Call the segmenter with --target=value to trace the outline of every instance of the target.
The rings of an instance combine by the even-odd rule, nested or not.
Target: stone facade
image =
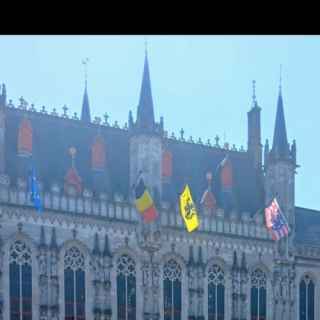
[[[11,135],[17,135],[14,119],[38,116],[33,107],[28,111],[25,104],[19,110],[6,103],[6,91],[3,87],[0,103],[0,320],[10,319],[10,311],[17,307],[23,308],[30,319],[51,320],[70,320],[66,316],[70,308],[84,317],[76,319],[113,320],[159,320],[311,320],[320,319],[320,213],[295,206],[295,189],[296,151],[294,142],[289,151],[284,121],[281,91],[278,102],[275,135],[271,152],[267,142],[264,149],[264,162],[262,166],[262,150],[260,126],[260,110],[254,97],[253,105],[248,114],[248,150],[229,150],[228,146],[220,147],[217,138],[215,147],[184,140],[183,130],[179,141],[173,136],[169,138],[163,128],[163,118],[157,124],[154,119],[148,63],[146,56],[142,88],[136,124],[129,113],[129,125],[122,131],[116,123],[114,132],[120,132],[127,140],[128,154],[120,155],[128,158],[118,176],[125,173],[127,196],[111,185],[116,185],[109,172],[103,176],[99,170],[94,172],[93,187],[108,179],[108,190],[102,191],[90,190],[85,183],[79,194],[73,189],[64,189],[64,183],[55,176],[47,179],[51,187],[39,186],[44,211],[38,214],[31,204],[24,172],[26,157],[17,158],[11,147]],[[162,152],[173,147],[169,143],[179,143],[181,148],[187,144],[197,153],[201,144],[209,153],[221,155],[232,152],[239,161],[246,162],[248,176],[254,177],[257,187],[262,186],[264,197],[254,211],[242,210],[236,205],[228,212],[218,203],[214,211],[196,202],[201,223],[198,231],[187,233],[176,201],[170,202],[164,193],[177,182],[170,176],[162,177]],[[155,222],[146,224],[135,208],[132,187],[140,171],[143,171],[144,180],[154,198],[159,215]],[[290,225],[290,236],[275,242],[265,228],[263,209],[275,195]],[[20,296],[26,294],[33,303],[17,300],[17,306],[10,302],[10,296],[14,289],[12,274],[20,276],[20,286],[24,279],[31,279],[19,292]],[[301,317],[303,285],[314,292],[313,312]],[[55,111],[50,116],[43,110],[40,117],[75,127],[77,119],[68,119],[65,111],[60,120]],[[80,121],[91,118],[87,97],[84,103],[87,116]],[[95,120],[102,142],[104,128]],[[266,313],[266,318],[252,316],[258,312]],[[73,288],[64,285],[72,278],[74,282]],[[180,178],[186,183],[195,176]],[[14,158],[16,173],[10,167]],[[83,177],[86,166],[78,170]],[[105,127],[110,127],[106,115]],[[166,172],[178,169],[176,165]],[[112,137],[113,130],[105,135]],[[10,120],[5,120],[11,111]],[[122,159],[114,157],[116,163]]]

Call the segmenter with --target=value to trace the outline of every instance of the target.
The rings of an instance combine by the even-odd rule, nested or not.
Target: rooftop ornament
[[[124,130],[128,130],[128,125],[126,121],[123,128]]]
[[[58,116],[58,113],[56,112],[56,108],[53,108],[53,112],[52,110],[51,115],[56,116]]]
[[[219,148],[220,147],[219,142],[220,139],[218,135],[216,135],[214,139],[215,139],[215,147]]]
[[[104,125],[109,126],[110,126],[108,122],[109,116],[107,112],[104,114]]]
[[[233,144],[232,149],[232,151],[237,151],[235,144]]]
[[[22,97],[20,97],[19,102],[20,100],[20,105],[18,107],[23,110],[26,110],[28,105],[27,101]]]
[[[64,118],[68,118],[68,117],[67,113],[68,109],[66,105],[64,105],[62,109],[63,109],[63,116]]]
[[[240,150],[241,152],[245,152],[243,145],[241,145]]]
[[[173,131],[171,135],[171,139],[177,140],[176,139],[174,132]]]
[[[79,120],[78,115],[77,117],[77,112],[74,112],[72,119],[75,120]]]
[[[11,99],[9,101],[8,107],[10,108],[14,108],[14,105]]]
[[[184,132],[183,128],[181,128],[180,133],[180,139],[181,141],[185,141],[184,136]]]
[[[229,144],[230,143],[226,142],[224,144],[224,149],[229,150]]]
[[[199,136],[198,142],[197,143],[202,145],[203,143],[201,138]]]
[[[102,121],[100,117],[95,117],[94,120],[94,124],[100,125],[101,121]]]
[[[41,112],[41,113],[46,114],[47,114],[47,112],[44,105],[43,107],[42,105]]]
[[[209,138],[207,141],[207,146],[211,146],[211,143]]]
[[[192,136],[190,136],[189,139],[189,141],[187,142],[194,143]]]
[[[116,121],[115,120],[113,127],[115,128],[119,128],[118,122]]]
[[[36,110],[33,103],[32,105],[31,103],[31,106],[29,110],[32,112],[35,112]]]

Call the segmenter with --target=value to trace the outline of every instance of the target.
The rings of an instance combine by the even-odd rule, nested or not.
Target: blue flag
[[[42,211],[42,205],[40,196],[39,187],[35,172],[34,168],[33,167],[30,171],[29,176],[29,186],[30,198],[31,202],[33,202],[35,208],[40,212]]]

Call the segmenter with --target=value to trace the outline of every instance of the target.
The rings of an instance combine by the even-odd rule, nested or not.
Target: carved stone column
[[[198,249],[198,258],[196,271],[197,279],[197,307],[197,320],[204,320],[204,287],[205,269],[205,265],[202,258],[202,250],[201,245]]]
[[[188,320],[196,320],[196,265],[194,259],[193,250],[193,246],[189,246],[189,259],[187,268],[188,272],[188,286],[189,294],[188,313]]]
[[[50,291],[49,289],[50,295],[49,303],[50,313],[50,319],[53,320],[59,320],[59,285],[58,262],[58,247],[56,241],[56,235],[55,230],[53,227],[50,246],[50,257],[49,262],[50,260],[49,269],[49,285]]]
[[[240,293],[239,297],[240,309],[240,315],[239,319],[242,320],[246,320],[247,318],[247,308],[248,304],[247,287],[249,281],[248,270],[245,257],[245,253],[243,252],[242,256],[241,265],[239,272],[240,272]]]
[[[103,255],[103,283],[102,287],[103,291],[103,302],[104,300],[103,309],[103,320],[111,320],[112,311],[111,306],[111,285],[112,287],[111,280],[112,258],[112,257],[109,246],[108,236],[106,234],[105,239],[105,241]]]
[[[42,225],[41,229],[40,240],[38,260],[39,272],[39,308],[40,320],[47,320],[49,316],[48,313],[49,306],[48,295],[48,264],[47,247],[45,239],[45,235],[44,228]]]
[[[158,222],[154,222],[147,224],[141,224],[136,233],[138,241],[140,248],[144,251],[146,255],[145,260],[142,267],[143,277],[143,289],[144,301],[143,305],[144,311],[143,320],[157,320],[160,318],[159,307],[159,270],[157,264],[153,260],[154,254],[160,249],[161,245],[161,239],[160,226]]]
[[[240,318],[240,286],[241,282],[240,273],[240,268],[238,264],[236,251],[235,253],[234,251],[232,270],[231,268],[231,273],[232,293],[232,315],[231,319],[234,320],[239,320]]]

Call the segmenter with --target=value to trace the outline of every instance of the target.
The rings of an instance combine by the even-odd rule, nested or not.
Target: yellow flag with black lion
[[[183,192],[181,193],[180,198],[180,208],[181,214],[184,220],[188,232],[191,232],[195,230],[199,227],[199,221],[197,212],[193,201],[192,198],[190,189],[188,185],[186,185]]]

